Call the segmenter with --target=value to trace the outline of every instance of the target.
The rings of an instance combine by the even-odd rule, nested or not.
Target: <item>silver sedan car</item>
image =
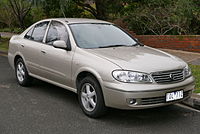
[[[10,40],[8,58],[10,64],[15,70],[16,77],[18,82],[21,86],[28,86],[33,78],[39,79],[77,93],[80,106],[83,112],[90,117],[98,117],[105,113],[107,107],[123,109],[141,109],[167,105],[176,103],[190,97],[194,86],[194,79],[188,66],[185,62],[178,58],[169,54],[153,48],[143,45],[130,35],[123,30],[112,23],[99,20],[89,19],[60,18],[42,20],[36,23],[31,26],[21,34],[13,36]]]

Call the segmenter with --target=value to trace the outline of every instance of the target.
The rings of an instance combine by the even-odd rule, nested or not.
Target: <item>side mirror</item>
[[[64,49],[68,51],[72,50],[71,49],[70,43],[68,46],[65,41],[61,40],[58,40],[53,42],[53,46],[56,48]]]

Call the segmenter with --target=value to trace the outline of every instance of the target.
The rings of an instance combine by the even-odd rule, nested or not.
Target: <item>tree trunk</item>
[[[28,1],[14,0],[10,0],[8,1],[9,3],[11,8],[14,15],[15,15],[16,19],[18,19],[20,27],[20,28],[25,29],[25,26],[24,19],[30,10],[32,5],[33,4]]]
[[[96,19],[97,17],[97,19],[106,20],[107,18],[106,10],[107,10],[106,6],[107,6],[106,0],[95,0],[95,2],[97,13]]]
[[[19,18],[19,22],[20,26],[21,29],[25,29],[26,28],[24,23],[24,19],[23,18]]]

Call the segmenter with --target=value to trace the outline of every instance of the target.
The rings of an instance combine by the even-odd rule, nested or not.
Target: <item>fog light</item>
[[[127,103],[132,105],[133,104],[137,103],[136,102],[136,99],[130,98],[128,100],[127,98]]]

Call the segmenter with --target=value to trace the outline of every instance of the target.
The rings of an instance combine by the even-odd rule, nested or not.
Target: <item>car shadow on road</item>
[[[30,90],[37,92],[41,93],[39,94],[44,94],[48,96],[50,96],[56,99],[65,101],[70,102],[73,104],[78,106],[78,104],[77,95],[73,92],[59,87],[48,83],[37,79],[34,79],[29,89]]]
[[[110,121],[115,122],[112,124],[126,124],[127,128],[130,124],[130,126],[144,125],[160,124],[171,122],[175,122],[177,120],[186,116],[188,116],[191,111],[188,111],[177,106],[173,105],[169,106],[148,109],[138,110],[122,110],[114,109],[110,108],[106,117],[101,120],[108,121],[108,122]]]

